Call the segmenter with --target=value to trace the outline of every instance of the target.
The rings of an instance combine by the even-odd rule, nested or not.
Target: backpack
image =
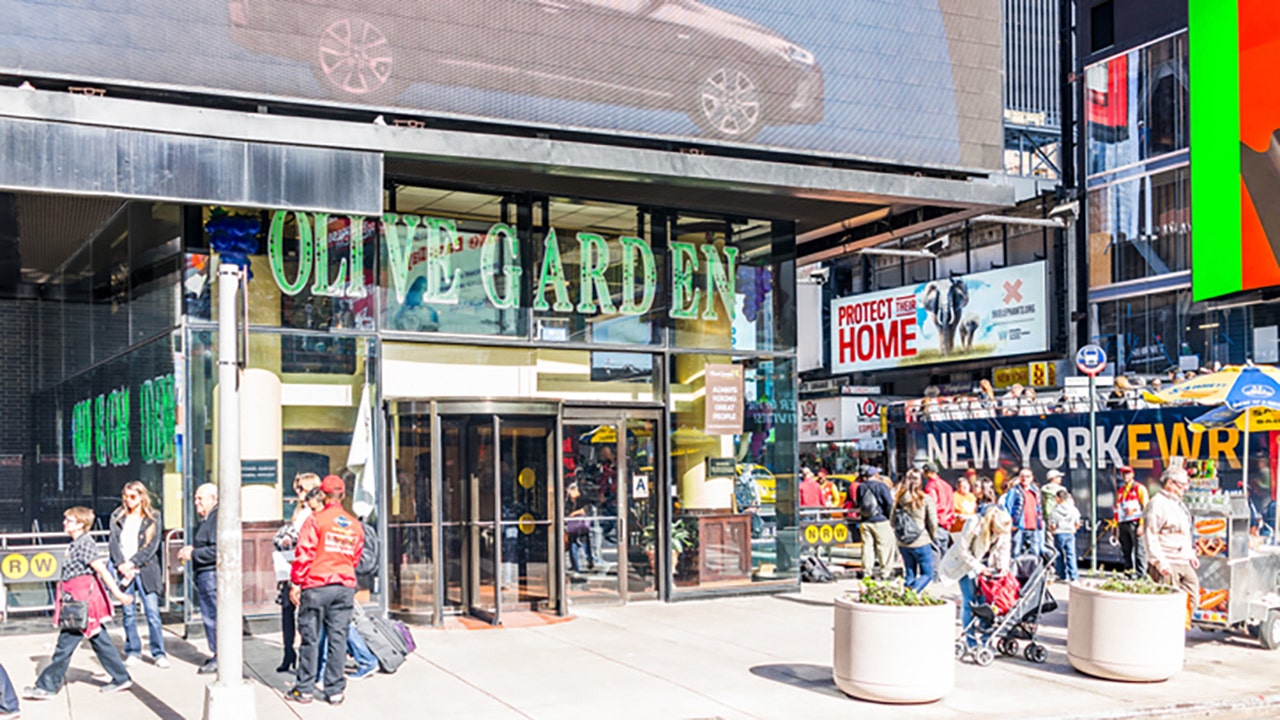
[[[351,622],[385,673],[393,673],[405,662],[406,650],[402,638],[397,635],[393,637],[389,635],[379,621],[385,622],[385,618],[375,618],[366,614],[361,606],[357,603],[354,608]]]
[[[859,491],[861,495],[858,499],[858,509],[860,519],[865,521],[881,513],[880,503],[874,492],[870,487],[866,487],[865,492],[860,485]]]
[[[802,582],[825,583],[833,582],[835,578],[833,573],[823,560],[815,555],[808,555],[801,560],[800,572]]]
[[[891,515],[891,526],[899,544],[908,545],[916,541],[922,535],[922,530],[914,518],[903,508],[899,507],[894,509]]]
[[[363,551],[355,567],[356,576],[369,576],[376,573],[379,566],[380,554],[377,534],[368,524],[360,520],[364,535]]]

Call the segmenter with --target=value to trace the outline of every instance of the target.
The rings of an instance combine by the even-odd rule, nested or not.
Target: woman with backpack
[[[890,520],[905,567],[905,583],[908,588],[920,593],[930,583],[934,574],[932,544],[939,533],[936,500],[924,492],[922,472],[913,468],[905,474],[897,489],[894,506]]]

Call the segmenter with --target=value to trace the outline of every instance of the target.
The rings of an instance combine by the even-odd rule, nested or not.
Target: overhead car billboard
[[[1275,87],[1276,68],[1280,65],[1280,5],[1273,0],[1192,0],[1190,4],[1190,73],[1203,81],[1191,83],[1191,148],[1192,212],[1195,224],[1192,267],[1194,300],[1201,300],[1254,289],[1280,285],[1280,100]]]
[[[831,361],[833,374],[1026,354],[1047,351],[1049,314],[1046,301],[1044,261],[969,275],[947,278],[894,289],[833,300],[831,307]]]
[[[997,0],[906,0],[865,4],[811,0],[204,0],[189,3],[166,0],[8,0],[0,28],[0,72],[31,79],[43,77],[362,107],[449,118],[747,145],[781,151],[866,158],[892,162],[995,169],[1001,165],[1001,9]]]

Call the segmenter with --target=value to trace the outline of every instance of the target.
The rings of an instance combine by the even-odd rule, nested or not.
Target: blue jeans
[[[124,655],[129,656],[141,656],[142,647],[137,625],[137,605],[141,603],[148,629],[150,650],[152,658],[160,658],[166,654],[163,636],[163,632],[158,605],[158,593],[145,593],[140,576],[136,576],[128,586],[121,585],[122,591],[135,595],[135,602],[122,606],[123,616],[122,624],[125,635]]]
[[[346,646],[347,653],[356,661],[358,673],[362,674],[371,667],[375,669],[379,666],[379,662],[355,627],[354,623],[348,626]],[[321,676],[328,661],[327,632],[322,627],[319,644],[320,654],[319,665],[320,671],[316,676]]]
[[[1054,544],[1058,554],[1055,563],[1058,577],[1071,581],[1079,579],[1078,563],[1076,553],[1076,538],[1075,533],[1055,533],[1054,538]]]
[[[61,630],[50,663],[36,680],[36,686],[51,693],[59,692],[65,680],[65,676],[73,653],[79,646],[84,636],[83,632],[65,630]],[[119,654],[105,629],[101,628],[90,639],[90,644],[102,667],[108,674],[113,684],[118,684],[128,681],[130,677]]]
[[[1044,529],[1030,530],[1021,530],[1015,529],[1012,534],[1012,553],[1014,557],[1027,553],[1042,556],[1044,551],[1045,533]]]
[[[591,536],[589,532],[569,536],[569,543],[570,566],[573,572],[581,572],[584,558],[581,557],[580,553],[585,553],[585,559],[587,563],[591,563],[592,559],[591,550]]]
[[[905,586],[918,592],[922,591],[932,580],[934,573],[934,551],[932,545],[924,545],[916,548],[898,547],[903,559],[905,570]]]
[[[216,635],[216,598],[217,594],[216,577],[216,570],[206,570],[195,575],[195,584],[196,592],[209,649],[215,659],[217,654]]]
[[[959,580],[959,586],[962,594],[961,613],[962,626],[966,629],[966,639],[971,647],[976,645],[976,630],[970,627],[973,617],[971,606],[978,598],[978,592],[975,579],[971,575],[966,575]]]
[[[0,713],[15,713],[19,711],[19,703],[17,695],[9,677],[4,667],[0,664]]]

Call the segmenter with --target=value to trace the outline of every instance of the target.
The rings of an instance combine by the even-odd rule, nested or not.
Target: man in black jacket
[[[894,503],[892,491],[887,480],[881,476],[879,467],[865,466],[860,474],[861,478],[857,491],[857,505],[861,522],[860,529],[862,540],[862,562],[864,575],[880,578],[889,577],[897,544],[889,519]]]
[[[207,482],[196,489],[194,501],[195,507],[202,520],[190,544],[180,550],[179,559],[191,562],[192,574],[207,640],[212,657],[196,671],[202,675],[217,672],[216,619],[216,569],[217,513],[218,493],[217,486]]]

